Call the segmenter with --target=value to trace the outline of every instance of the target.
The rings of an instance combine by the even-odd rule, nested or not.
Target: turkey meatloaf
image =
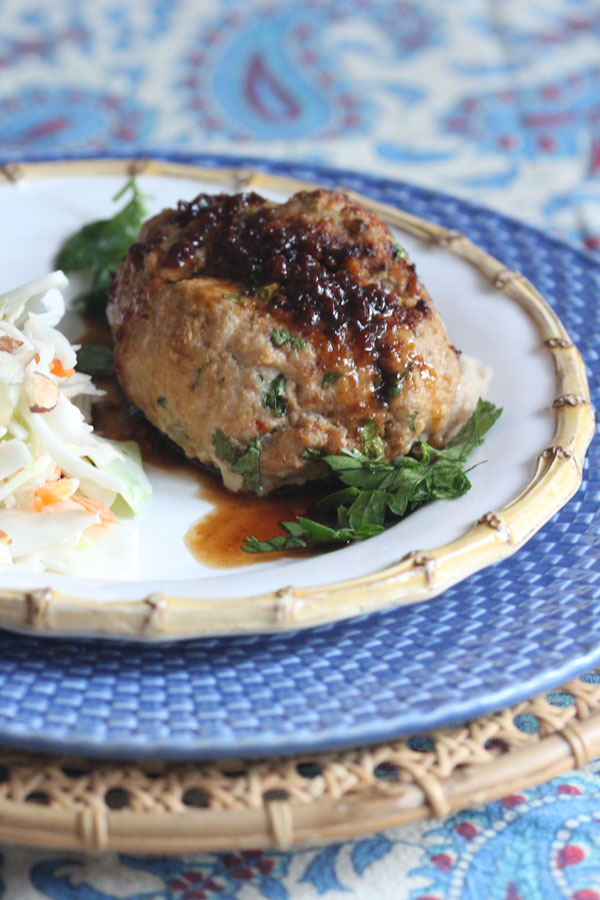
[[[300,192],[283,204],[271,202],[254,193],[202,195],[147,220],[112,282],[108,314],[115,341],[115,368],[124,391],[146,416],[190,457],[219,469],[228,489],[265,493],[282,485],[300,483],[327,474],[319,456],[352,449],[389,458],[407,453],[417,439],[440,444],[447,428],[459,382],[458,355],[429,296],[415,273],[415,269],[383,221],[339,191]]]

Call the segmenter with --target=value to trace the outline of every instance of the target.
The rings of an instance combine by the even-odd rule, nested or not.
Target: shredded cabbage
[[[73,398],[99,394],[89,376],[75,371],[77,349],[56,327],[66,311],[62,293],[69,281],[60,270],[0,295],[0,565],[22,564],[38,569],[70,570],[70,558],[80,548],[86,548],[101,526],[112,527],[118,521],[110,508],[117,503],[120,510],[124,503],[135,516],[140,513],[152,489],[143,471],[137,444],[113,442],[96,435]]]

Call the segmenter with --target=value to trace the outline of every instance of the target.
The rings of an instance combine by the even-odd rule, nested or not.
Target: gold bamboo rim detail
[[[297,629],[340,620],[367,612],[429,600],[474,572],[515,552],[570,499],[580,485],[584,458],[595,427],[584,363],[558,317],[531,283],[521,273],[510,270],[455,229],[448,229],[348,190],[348,194],[390,224],[418,238],[443,247],[476,267],[496,288],[521,305],[534,321],[542,344],[554,358],[557,391],[552,406],[555,419],[554,443],[540,454],[532,478],[522,493],[501,509],[488,511],[460,538],[422,554],[415,550],[395,565],[372,574],[323,586],[298,588],[293,585],[252,596],[222,599],[208,596],[185,598],[159,593],[133,600],[103,603],[50,588],[40,591],[0,590],[0,624],[16,629],[71,634],[103,634],[126,637],[171,638]],[[65,176],[136,174],[189,178],[218,184],[233,183],[236,189],[274,189],[289,193],[315,186],[289,177],[271,175],[247,169],[212,169],[150,159],[94,159],[73,161],[8,164],[0,168],[0,173],[9,183]]]

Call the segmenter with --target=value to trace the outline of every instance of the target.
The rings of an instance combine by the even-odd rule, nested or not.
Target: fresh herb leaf
[[[291,333],[287,331],[279,329],[274,329],[271,331],[270,338],[271,344],[276,347],[280,347],[292,339]]]
[[[414,367],[414,362],[410,361],[402,372],[394,375],[387,385],[387,390],[388,398],[392,399],[398,396],[401,391],[403,383]]]
[[[286,396],[286,377],[282,374],[278,374],[270,383],[264,398],[264,406],[277,417],[284,417],[287,415],[288,407]]]
[[[385,447],[382,439],[379,433],[378,426],[374,420],[368,420],[359,427],[359,431],[363,444],[364,454],[370,459],[383,459],[385,456]]]
[[[230,464],[233,472],[242,476],[244,488],[250,492],[258,492],[261,486],[260,469],[260,447],[258,438],[252,438],[246,446],[240,445],[231,440],[221,429],[217,429],[211,438],[217,457]]]
[[[114,374],[113,361],[113,350],[109,345],[95,342],[89,342],[82,345],[77,354],[77,370],[95,377],[102,376],[109,376]]]
[[[270,338],[271,344],[276,347],[280,347],[289,342],[292,350],[297,351],[302,349],[307,345],[304,339],[298,336],[294,336],[288,331],[280,329],[274,329],[271,331]]]
[[[479,445],[502,411],[489,402],[480,399],[472,416],[445,448],[438,450],[421,440],[410,455],[397,457],[390,461],[354,451],[325,457],[324,461],[343,486],[326,496],[319,503],[320,507],[336,510],[337,528],[299,516],[295,522],[281,523],[286,533],[267,541],[247,538],[242,548],[248,552],[262,552],[345,543],[365,539],[381,532],[387,525],[426,504],[438,499],[451,499],[464,495],[471,486],[464,467],[471,452]],[[374,423],[370,423],[368,432],[372,432]]]
[[[416,430],[415,420],[418,415],[418,410],[413,410],[409,419],[408,423],[408,427],[411,432],[415,432]]]
[[[300,549],[308,547],[306,541],[291,535],[281,535],[266,541],[262,541],[255,537],[246,537],[243,549],[245,552],[252,553],[279,552],[291,549]]]
[[[322,388],[327,389],[337,382],[341,378],[343,373],[335,371],[327,371],[323,377],[322,382]]]
[[[239,445],[236,445],[220,428],[212,435],[211,440],[217,456],[220,459],[231,464],[237,460],[243,451],[240,450]]]
[[[55,265],[66,272],[88,271],[91,277],[89,290],[76,300],[85,307],[88,314],[104,318],[107,299],[107,291],[114,272],[126,255],[129,247],[136,238],[143,220],[147,213],[143,196],[134,179],[130,179],[112,200],[116,202],[129,192],[129,198],[125,206],[110,219],[95,221],[87,224],[69,238],[58,253]]]
[[[432,450],[439,457],[464,462],[474,449],[483,442],[483,437],[499,417],[502,411],[489,401],[485,401],[479,398],[477,406],[473,414],[457,433],[442,450]]]
[[[301,454],[303,458],[307,460],[322,461],[325,455],[325,451],[321,449],[312,447],[306,447]]]
[[[249,443],[245,449],[237,459],[232,464],[232,471],[242,476],[243,480],[243,486],[247,491],[255,493],[259,491],[261,486],[260,469],[260,454],[259,439],[255,437]]]
[[[405,248],[403,248],[400,244],[396,243],[393,249],[393,259],[395,260],[400,259],[404,259],[408,258],[408,254]]]

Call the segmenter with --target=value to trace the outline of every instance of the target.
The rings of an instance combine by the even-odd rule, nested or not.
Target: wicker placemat
[[[110,762],[0,751],[0,841],[44,847],[95,851],[112,850],[147,853],[173,853],[233,849],[283,848],[338,840],[450,812],[501,797],[549,779],[600,755],[600,668],[553,691],[459,726],[372,747],[313,755],[250,761],[218,761],[206,763]]]

